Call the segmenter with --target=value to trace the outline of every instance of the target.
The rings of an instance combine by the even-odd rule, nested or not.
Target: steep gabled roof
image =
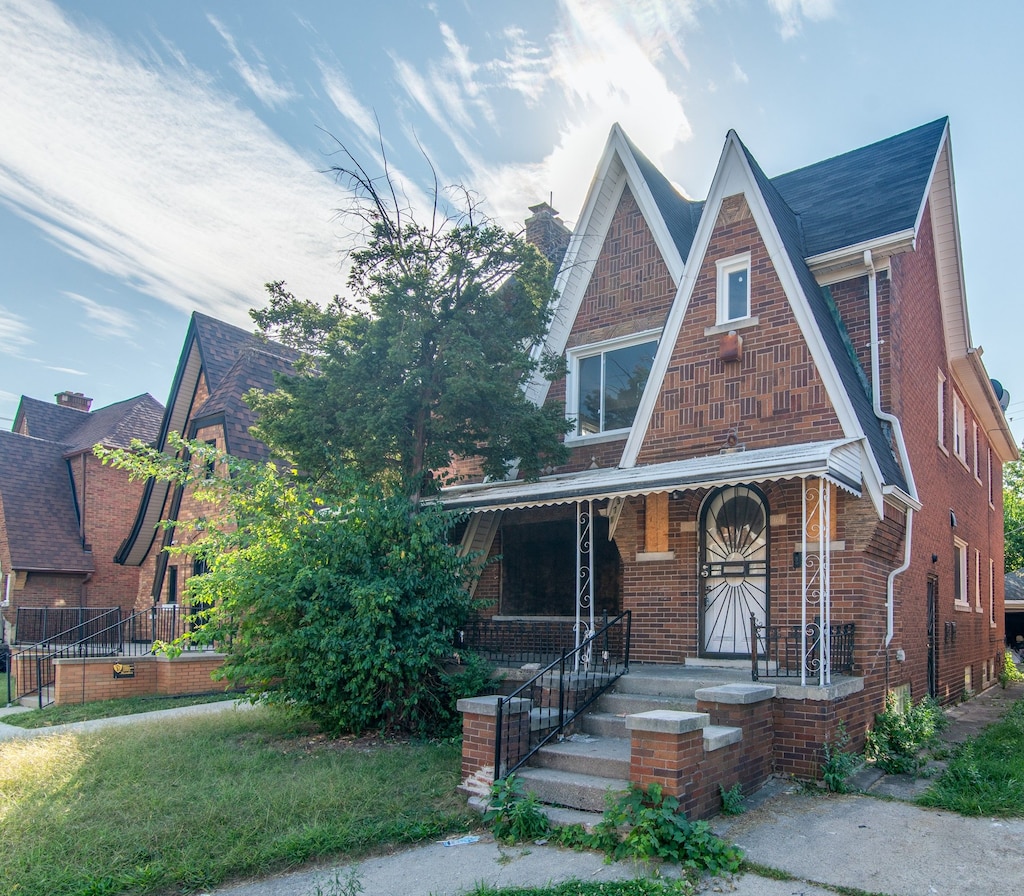
[[[88,418],[89,412],[41,400],[22,395],[11,431],[20,432],[29,436],[51,442],[65,442],[69,433],[81,426]]]
[[[81,425],[67,435],[65,453],[70,454],[90,451],[96,443],[112,448],[128,448],[134,438],[152,444],[157,437],[164,407],[147,393],[89,413]]]
[[[84,550],[79,533],[78,515],[67,462],[64,458],[62,445],[3,430],[0,434],[0,493],[12,567],[19,570],[42,570],[75,573],[87,573],[93,570],[92,555]]]
[[[274,379],[266,380],[266,371],[274,364],[288,365],[297,360],[300,353],[240,328],[195,311],[190,321],[156,443],[163,450],[172,431],[191,436],[190,425],[200,411],[212,423],[214,415],[225,420],[231,448],[245,452],[241,456],[258,457],[260,450],[245,428],[246,409],[240,399],[251,387],[272,388]],[[168,483],[148,480],[132,531],[122,544],[115,558],[117,562],[128,565],[141,565],[152,546],[169,489]],[[194,405],[200,379],[205,380],[208,393],[202,409]],[[264,360],[239,366],[239,360],[247,356]],[[245,374],[252,374],[256,381],[251,383],[245,381]]]

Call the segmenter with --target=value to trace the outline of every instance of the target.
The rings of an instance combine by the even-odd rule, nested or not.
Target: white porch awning
[[[659,492],[797,478],[824,477],[850,493],[860,497],[863,450],[862,439],[843,439],[751,450],[740,450],[679,461],[626,468],[595,469],[543,477],[533,482],[518,480],[455,486],[441,490],[440,500],[446,508],[498,510],[571,503],[581,500],[636,496]]]

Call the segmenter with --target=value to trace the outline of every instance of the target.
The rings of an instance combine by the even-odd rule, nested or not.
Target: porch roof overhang
[[[440,501],[447,509],[499,510],[571,503],[581,500],[619,498],[662,492],[797,478],[823,477],[856,496],[860,497],[863,450],[862,439],[844,439],[749,450],[739,450],[666,463],[622,468],[593,469],[543,477],[535,481],[504,481],[455,486],[441,490]]]

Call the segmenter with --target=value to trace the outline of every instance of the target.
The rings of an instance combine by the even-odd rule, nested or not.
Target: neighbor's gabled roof
[[[269,382],[266,375],[272,365],[284,370],[299,357],[299,353],[240,328],[195,311],[188,328],[156,444],[161,449],[166,448],[169,434],[174,431],[189,436],[195,432],[188,427],[200,410],[208,423],[223,422],[229,441],[229,453],[242,452],[239,456],[260,459],[266,456],[266,448],[249,436],[246,424],[248,412],[240,398],[251,388],[268,388],[274,383],[271,370]],[[132,530],[119,549],[115,560],[126,565],[139,565],[144,561],[153,543],[170,487],[167,482],[147,481]],[[201,378],[205,381],[208,393],[202,408],[193,406]],[[252,374],[253,382],[245,381],[245,373]],[[239,363],[248,356],[252,362]]]

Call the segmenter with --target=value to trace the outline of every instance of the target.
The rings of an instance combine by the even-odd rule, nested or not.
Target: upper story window
[[[745,319],[751,316],[750,299],[750,253],[740,255],[717,261],[717,323],[721,324]]]
[[[937,437],[938,445],[945,450],[946,442],[946,379],[940,370],[938,373],[937,394],[937,426],[938,424]]]
[[[573,385],[568,396],[567,414],[577,419],[575,435],[582,436],[626,430],[632,425],[650,372],[657,347],[657,332],[640,334],[627,340],[618,340],[585,347],[570,353],[570,375]]]
[[[966,465],[967,459],[966,434],[966,414],[964,405],[959,396],[954,391],[953,400],[953,411],[952,444],[954,455]]]
[[[972,422],[973,442],[973,453],[972,457],[973,465],[973,470],[975,478],[978,483],[982,483],[981,474],[979,430],[977,421]]]
[[[953,583],[954,589],[954,600],[956,604],[969,607],[968,582],[968,561],[967,552],[968,548],[967,543],[954,536],[954,579]]]

